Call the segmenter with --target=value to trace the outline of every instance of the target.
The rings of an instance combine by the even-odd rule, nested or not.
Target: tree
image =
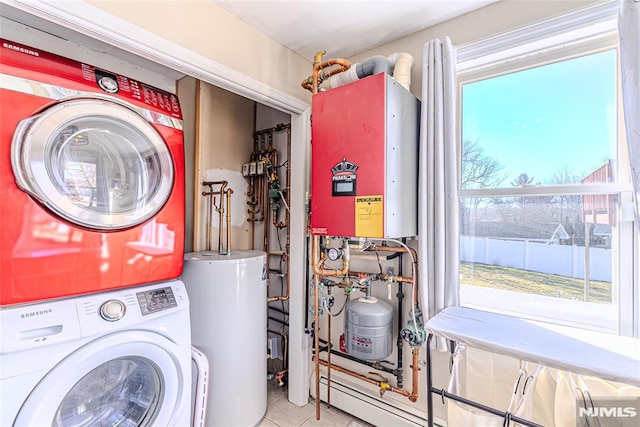
[[[485,154],[484,149],[477,141],[472,141],[467,139],[462,143],[461,162],[461,188],[485,188],[496,187],[504,181],[505,177],[501,172],[504,168],[496,159]]]
[[[462,143],[461,158],[461,189],[484,188],[490,188],[499,186],[504,180],[504,176],[501,172],[504,168],[497,160],[485,154],[484,149],[478,142],[467,139]],[[475,221],[481,216],[478,212],[482,198],[468,198],[461,200],[460,205],[461,227],[461,233],[465,234],[469,232],[470,221]]]
[[[536,202],[540,202],[541,201],[531,197],[522,196],[517,198],[520,210],[520,220],[525,223],[530,221],[530,215],[527,205],[530,205]],[[531,185],[533,183],[534,177],[529,177],[528,173],[522,173],[517,176],[515,180],[511,181],[511,185],[515,187],[523,187]]]
[[[582,213],[582,197],[574,195],[558,195],[553,198],[554,203],[559,209],[556,210],[557,218],[566,220],[570,214],[574,216]],[[576,174],[573,169],[566,165],[557,168],[549,180],[549,185],[564,185],[580,183],[581,179],[580,175]]]
[[[523,186],[531,185],[533,183],[534,177],[529,177],[527,173],[521,173],[516,179],[511,182],[511,185],[516,187]]]

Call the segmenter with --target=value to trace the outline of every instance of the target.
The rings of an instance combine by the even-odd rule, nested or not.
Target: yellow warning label
[[[370,195],[368,196],[355,196],[355,237],[366,237],[379,238],[383,237],[383,195]]]

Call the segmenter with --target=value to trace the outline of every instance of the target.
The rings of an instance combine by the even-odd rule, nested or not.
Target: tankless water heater
[[[312,101],[312,171],[311,226],[313,235],[380,238],[409,237],[417,235],[418,134],[420,102],[409,92],[386,73],[380,73],[334,89],[314,95]]]

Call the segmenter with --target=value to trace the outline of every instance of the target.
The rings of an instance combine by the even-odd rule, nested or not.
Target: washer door
[[[158,425],[163,426],[174,425],[176,417],[190,408],[179,408],[183,393],[190,393],[190,373],[184,366],[191,367],[179,359],[185,354],[175,343],[160,335],[149,332],[133,331],[118,333],[99,339],[79,349],[61,362],[44,377],[27,398],[16,418],[14,426],[51,426],[60,427],[101,426],[126,427]]]
[[[129,228],[151,219],[164,205],[173,189],[174,169],[170,152],[162,137],[147,120],[134,111],[120,104],[100,99],[74,99],[56,104],[41,113],[20,122],[12,140],[12,166],[18,186],[63,219],[84,228],[109,231]]]

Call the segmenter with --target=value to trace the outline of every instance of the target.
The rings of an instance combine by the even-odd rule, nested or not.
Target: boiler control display
[[[177,303],[171,287],[167,287],[159,289],[155,289],[143,292],[138,292],[136,295],[141,309],[142,315],[146,315],[174,307],[177,307]]]
[[[343,157],[342,161],[335,164],[331,169],[332,177],[332,196],[356,196],[356,185],[358,165],[350,161]]]
[[[335,182],[334,184],[333,195],[351,195],[355,194],[354,187],[354,183],[352,182]]]

